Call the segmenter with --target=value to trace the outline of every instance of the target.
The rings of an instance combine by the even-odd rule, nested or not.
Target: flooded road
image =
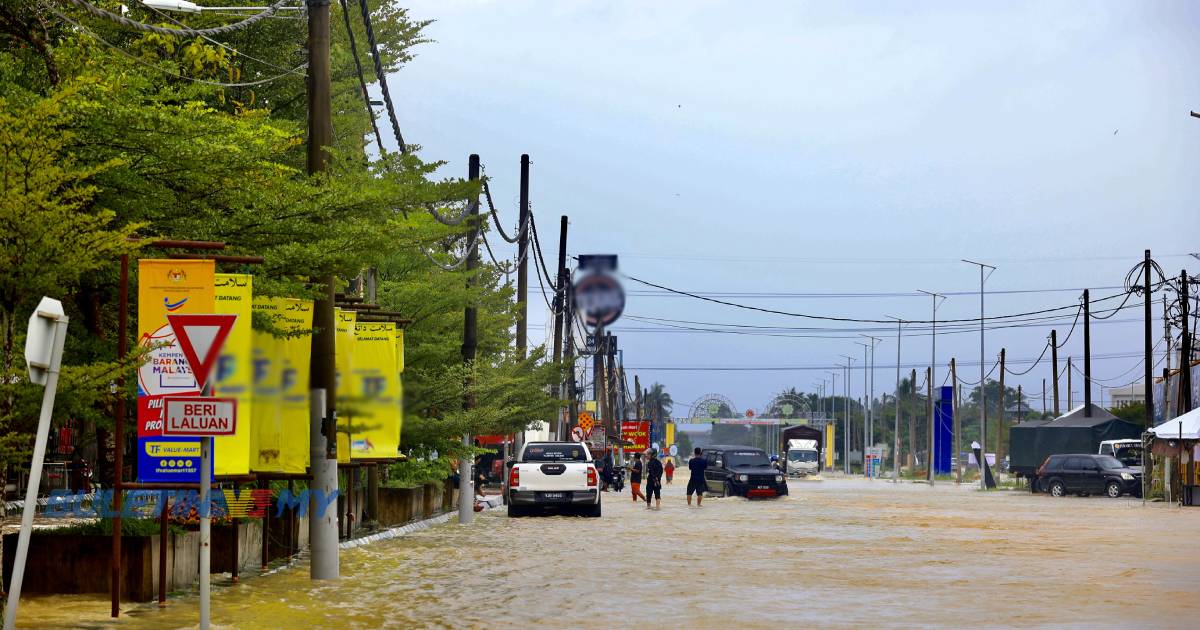
[[[404,537],[342,552],[342,581],[311,583],[304,563],[261,577],[244,576],[241,585],[214,588],[214,624],[229,628],[526,627],[623,627],[684,623],[697,628],[768,627],[797,624],[843,627],[981,626],[1194,627],[1200,614],[1200,565],[1194,548],[1200,533],[1200,509],[1100,498],[1053,498],[1020,492],[981,493],[972,488],[833,479],[792,483],[790,496],[782,500],[708,499],[702,508],[687,508],[680,483],[665,488],[662,511],[648,511],[624,494],[606,494],[602,519],[556,517],[508,519],[501,509],[480,514],[472,526],[442,525]],[[160,628],[194,627],[198,617],[195,597],[171,598],[167,609],[130,605],[119,623],[109,621],[105,597],[34,598],[21,602],[20,627],[93,627]]]

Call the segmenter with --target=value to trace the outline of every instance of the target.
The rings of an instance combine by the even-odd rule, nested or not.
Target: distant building
[[[1136,383],[1128,386],[1109,389],[1112,407],[1123,407],[1137,403],[1144,403],[1145,399],[1145,385],[1140,383]]]
[[[1005,412],[1006,419],[1016,420],[1023,418],[1029,418],[1031,414],[1040,414],[1040,411],[1036,411],[1023,401],[1017,403],[1006,407]]]

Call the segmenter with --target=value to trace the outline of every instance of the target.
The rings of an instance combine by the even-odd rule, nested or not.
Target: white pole
[[[895,403],[893,459],[893,481],[898,484],[899,458],[899,445],[900,441],[899,426],[900,404],[900,379],[901,341],[901,328],[902,324],[901,320],[897,320],[897,351],[896,374]]]
[[[459,467],[460,480],[459,485],[460,490],[459,503],[459,523],[463,525],[469,524],[473,521],[474,491],[472,473],[472,460],[468,454],[460,458]],[[470,434],[464,434],[462,440],[464,449],[469,449],[471,445]]]
[[[29,479],[23,511],[16,555],[14,561],[4,620],[4,630],[13,630],[18,606],[31,535],[33,519],[37,504],[37,499],[48,438],[48,432],[52,416],[68,322],[67,316],[60,316],[53,328],[54,332],[51,359],[44,391]]]
[[[200,521],[199,526],[200,544],[199,555],[200,585],[200,617],[199,626],[201,630],[209,630],[211,619],[211,596],[210,573],[211,549],[211,510],[210,493],[212,453],[212,437],[201,437],[200,504]]]
[[[310,466],[313,476],[309,494],[309,542],[311,558],[310,565],[310,579],[335,580],[340,578],[338,536],[338,514],[336,497],[338,490],[337,459],[328,456],[326,439],[322,428],[326,406],[326,391],[322,388],[310,390]],[[318,500],[317,491],[323,493]]]

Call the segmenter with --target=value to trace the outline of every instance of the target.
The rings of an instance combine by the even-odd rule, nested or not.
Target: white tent
[[[1150,429],[1150,432],[1160,439],[1174,439],[1195,440],[1200,439],[1200,407]]]

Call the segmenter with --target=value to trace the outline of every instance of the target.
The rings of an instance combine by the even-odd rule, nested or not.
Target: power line
[[[272,15],[281,7],[287,4],[291,0],[278,0],[260,12],[232,24],[223,26],[203,29],[181,28],[167,28],[148,24],[127,18],[98,7],[84,0],[65,0],[69,3],[95,17],[107,20],[136,31],[149,32],[171,36],[216,36],[235,32],[248,27]]]
[[[398,149],[401,154],[407,154],[407,148],[402,135],[386,78],[371,21],[368,0],[359,0],[360,10],[374,66],[375,72],[385,103],[393,133],[398,145]]]
[[[66,22],[74,26],[83,33],[91,37],[105,46],[136,63],[171,77],[191,82],[225,88],[234,88],[251,87],[268,83],[291,76],[308,66],[306,62],[287,72],[274,76],[247,82],[222,82],[186,76],[166,69],[130,53],[122,48],[101,37],[89,28],[52,7],[43,3],[42,6]]]
[[[697,295],[707,297],[756,299],[774,299],[778,298],[799,299],[836,299],[859,298],[897,298],[922,297],[925,295],[918,292],[817,292],[810,293],[802,292],[775,292],[769,291],[747,292],[717,291],[693,291]],[[1062,292],[1081,293],[1084,288],[1047,288],[1045,289],[1024,289],[987,291],[987,295],[1004,295],[1058,293]],[[688,297],[669,291],[645,290],[631,290],[628,295],[652,297]],[[939,295],[954,296],[978,296],[978,290],[972,291],[938,291]],[[1123,289],[1123,286],[1105,286],[1101,287],[1090,287],[1094,290],[1114,290]]]
[[[369,117],[380,155],[385,155],[385,151],[373,108],[372,107],[364,74],[356,43],[356,39],[354,34],[349,15],[348,6],[346,0],[339,0],[351,50],[355,65],[365,106]]]
[[[892,320],[883,320],[807,314],[752,306],[704,296],[654,283],[622,273],[623,277],[645,285],[701,300],[747,310],[817,320],[862,323],[872,323],[891,324]],[[1056,312],[1071,308],[1079,308],[1075,305],[1071,305],[1021,313],[981,318],[983,321],[993,321]],[[952,323],[979,322],[980,318],[961,318],[938,321],[939,324]],[[913,323],[926,324],[933,324],[933,320],[905,320]],[[1120,297],[1123,293],[1095,300],[1099,302]]]
[[[659,366],[648,365],[627,367],[627,369],[670,371],[812,371],[844,369],[846,365],[772,365],[750,366],[700,366],[678,365],[665,365]],[[1142,356],[1140,351],[1093,355],[1093,360],[1110,360],[1132,358]],[[925,363],[900,364],[902,368],[923,368],[929,365]],[[976,361],[962,361],[957,365],[966,366],[976,366],[980,364]],[[1024,364],[1034,359],[1017,359],[1012,362]],[[987,376],[991,375],[999,365],[997,360]],[[960,382],[971,385],[977,385],[978,381],[973,383],[960,378]],[[851,366],[849,370],[863,370],[862,366]]]

